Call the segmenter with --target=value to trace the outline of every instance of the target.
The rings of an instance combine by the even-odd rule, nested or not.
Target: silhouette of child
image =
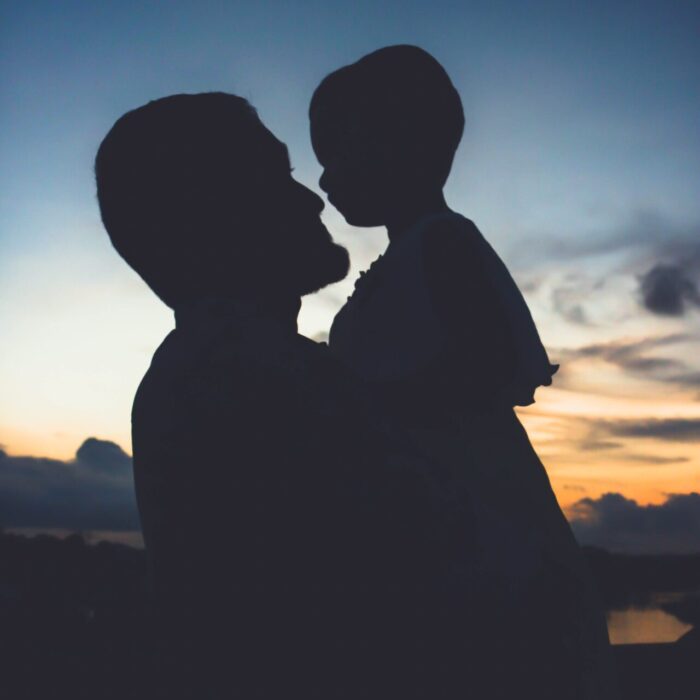
[[[355,293],[334,320],[329,345],[363,376],[384,386],[386,396],[404,411],[411,409],[419,421],[441,419],[466,403],[473,405],[530,405],[536,387],[549,384],[556,367],[550,364],[522,295],[500,259],[472,222],[449,209],[442,193],[465,122],[460,98],[443,68],[427,53],[411,45],[384,48],[326,77],[314,94],[310,108],[312,144],[324,171],[319,183],[349,223],[360,226],[387,226],[390,243],[387,250],[358,281]],[[418,387],[429,405],[418,406],[411,399]]]
[[[421,450],[448,466],[460,497],[470,501],[479,516],[484,567],[494,588],[501,584],[512,615],[533,614],[521,621],[528,630],[517,654],[535,669],[545,655],[560,675],[553,688],[576,675],[582,680],[577,697],[608,697],[607,634],[601,613],[597,610],[583,561],[542,466],[512,408],[532,404],[536,388],[550,384],[557,367],[550,363],[522,294],[498,255],[472,222],[449,208],[442,193],[465,125],[461,99],[442,66],[423,49],[406,45],[385,47],[328,75],[315,90],[310,106],[311,142],[323,170],[319,185],[350,224],[366,227],[387,226],[389,247],[356,282],[355,291],[333,321],[329,339],[330,349],[371,386],[373,399],[385,408],[394,426]],[[539,608],[532,590],[547,591]]]

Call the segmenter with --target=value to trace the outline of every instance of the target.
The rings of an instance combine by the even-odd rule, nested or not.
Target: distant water
[[[610,640],[612,644],[668,643],[677,641],[682,635],[692,629],[693,625],[680,619],[661,606],[671,603],[681,603],[690,599],[697,594],[677,593],[655,594],[644,607],[632,607],[622,610],[616,610],[608,611],[606,615]]]

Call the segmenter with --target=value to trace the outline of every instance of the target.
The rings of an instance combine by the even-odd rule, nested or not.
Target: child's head
[[[363,226],[383,225],[389,215],[409,197],[441,191],[450,172],[454,155],[463,133],[464,115],[460,97],[442,66],[429,54],[416,46],[399,45],[380,49],[328,75],[315,90],[310,106],[311,137],[315,153],[324,170],[320,183],[332,202],[351,224]]]
[[[279,291],[299,296],[342,278],[347,272],[347,251],[334,244],[319,217],[324,202],[292,177],[287,149],[262,123],[253,107],[245,99],[221,92],[164,97],[125,114],[116,122],[100,146],[95,163],[98,196],[102,220],[115,248],[166,304],[173,306],[200,298],[243,296]]]

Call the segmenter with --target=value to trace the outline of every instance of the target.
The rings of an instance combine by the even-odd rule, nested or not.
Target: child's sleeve
[[[453,387],[473,397],[494,394],[511,380],[515,371],[515,341],[504,309],[493,280],[489,278],[484,265],[481,234],[473,223],[466,219],[446,219],[438,222],[425,233],[423,240],[423,255],[427,282],[433,308],[444,330],[448,355],[454,364]]]

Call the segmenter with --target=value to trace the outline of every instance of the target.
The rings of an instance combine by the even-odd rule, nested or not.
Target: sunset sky
[[[317,2],[4,2],[0,11],[0,327],[0,446],[0,505],[10,492],[35,493],[40,479],[56,480],[57,470],[107,489],[98,473],[103,459],[128,468],[128,460],[106,441],[75,454],[88,436],[115,443],[130,454],[129,418],[132,397],[156,347],[173,325],[172,315],[112,250],[99,220],[91,162],[101,139],[119,115],[156,97],[178,92],[227,91],[249,98],[271,130],[288,145],[297,179],[317,191],[320,171],[308,140],[307,105],[316,84],[330,71],[384,45],[413,42],[441,60],[463,97],[467,126],[446,191],[449,205],[474,220],[508,265],[526,297],[552,360],[562,365],[553,387],[539,390],[536,403],[520,413],[563,505],[574,518],[595,516],[603,530],[619,515],[630,523],[668,523],[688,534],[687,548],[700,550],[700,495],[700,439],[700,11],[696,2],[503,2],[393,1]],[[386,242],[385,231],[352,229],[329,204],[323,218],[334,236],[350,249],[354,266],[347,280],[305,301],[299,326],[304,334],[319,338],[352,288],[353,279],[380,253]],[[128,529],[130,520],[91,524],[91,528]],[[33,524],[19,505],[17,520],[0,525]],[[48,485],[42,493],[60,499],[61,487]]]

